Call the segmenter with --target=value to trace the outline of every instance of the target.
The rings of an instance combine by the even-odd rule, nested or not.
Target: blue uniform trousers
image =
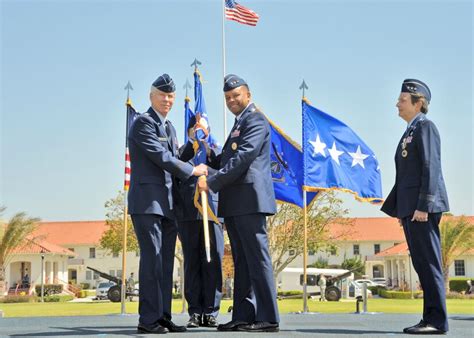
[[[410,217],[403,218],[402,222],[410,253],[414,268],[418,275],[421,286],[423,290],[424,301],[423,320],[435,327],[444,331],[448,331],[448,323],[447,316],[444,280],[441,259],[441,251],[439,225],[441,219],[442,213],[429,213],[428,222],[412,222]]]
[[[200,315],[207,314],[217,317],[220,307],[220,303],[222,296],[222,260],[224,252],[224,241],[223,230],[221,226],[213,222],[209,222],[209,232],[211,251],[211,262],[207,262],[204,244],[204,233],[202,220],[196,220],[192,221],[180,221],[178,224],[179,237],[182,244],[184,260],[184,287],[185,297],[188,304],[188,311],[190,315],[195,313]]]
[[[131,215],[140,250],[139,279],[140,288],[139,289],[139,323],[147,325],[154,324],[158,319],[165,318],[171,319],[172,285],[175,248],[177,233],[177,226],[175,221],[158,215],[148,214],[136,214]]]
[[[225,222],[230,241],[235,270],[232,320],[244,321],[251,323],[257,321],[262,321],[275,323],[279,322],[279,318],[271,258],[268,249],[268,241],[266,229],[266,218],[264,214],[257,213],[248,215],[225,217]]]

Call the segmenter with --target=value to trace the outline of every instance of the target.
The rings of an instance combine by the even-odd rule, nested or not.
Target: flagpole
[[[307,196],[305,186],[303,185],[303,202],[304,224],[304,236],[303,259],[303,313],[308,313],[307,294]],[[299,88],[302,90],[302,100],[305,100],[305,89],[309,89],[303,78],[303,81]],[[302,123],[303,129],[303,139],[302,146],[304,152],[304,116]],[[304,168],[303,167],[304,173],[306,169],[306,166],[304,162],[303,163]]]
[[[128,203],[126,194],[128,190],[128,186],[124,183],[124,203],[123,228],[122,251],[122,257],[121,296],[121,316],[126,314],[125,306],[126,294],[126,261],[127,243],[128,221]],[[131,105],[131,102],[129,94],[133,88],[129,80],[125,88],[127,90],[126,113],[126,121],[125,144],[125,150],[126,156],[125,161],[129,160],[128,156],[128,128],[129,130],[128,121],[129,121],[128,114],[128,105]],[[127,172],[125,172],[124,182],[128,181],[127,180]],[[125,168],[127,165],[125,162]]]
[[[225,42],[225,0],[222,0],[222,55],[223,59],[222,64],[223,65],[222,72],[222,80],[223,82],[226,74],[226,63]],[[227,136],[227,127],[226,108],[226,104],[225,97],[223,94],[223,113],[224,129],[224,133],[223,140],[226,140]],[[224,85],[224,83],[221,84]]]

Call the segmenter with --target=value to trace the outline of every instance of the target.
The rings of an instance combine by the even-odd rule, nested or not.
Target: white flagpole
[[[223,59],[222,64],[223,66],[222,71],[223,73],[222,78],[223,80],[226,74],[226,64],[225,43],[225,0],[222,0],[222,55]],[[225,141],[227,137],[227,127],[226,108],[226,104],[224,94],[223,97],[223,114],[224,130],[224,134],[223,141]],[[222,81],[222,85],[224,84]]]

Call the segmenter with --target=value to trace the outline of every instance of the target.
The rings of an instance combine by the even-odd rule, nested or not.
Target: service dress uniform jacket
[[[395,157],[396,169],[396,181],[381,210],[392,217],[396,217],[401,220],[412,259],[413,265],[418,275],[424,296],[424,302],[423,321],[443,331],[448,331],[448,326],[445,299],[444,279],[442,270],[439,225],[442,213],[450,209],[441,167],[441,149],[439,133],[434,123],[426,118],[425,114],[419,113],[402,137],[396,151]],[[411,221],[415,210],[428,213],[428,222]]]
[[[257,322],[279,323],[279,317],[276,301],[276,292],[273,277],[272,265],[268,247],[268,241],[266,229],[266,216],[276,213],[276,207],[270,167],[270,131],[268,123],[263,114],[257,110],[253,104],[249,104],[234,125],[220,155],[211,159],[210,165],[218,170],[216,174],[208,176],[208,185],[211,190],[219,193],[218,215],[224,218],[230,240],[235,270],[235,282],[232,321]]]
[[[130,189],[128,195],[129,210],[140,247],[140,256],[139,279],[140,284],[139,303],[139,323],[152,326],[159,319],[171,319],[172,283],[172,278],[177,229],[173,205],[174,176],[185,180],[192,176],[193,166],[176,158],[178,154],[178,147],[175,129],[169,121],[163,123],[155,111],[151,107],[147,113],[142,114],[135,120],[130,129],[128,138],[131,164],[131,172]]]

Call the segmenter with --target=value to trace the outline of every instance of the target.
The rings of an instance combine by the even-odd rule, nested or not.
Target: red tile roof
[[[329,228],[332,238],[347,241],[383,241],[404,242],[405,239],[402,227],[399,224],[397,219],[386,217],[378,217],[374,218],[352,218],[352,225],[331,224]],[[72,245],[97,245],[104,231],[109,228],[103,220],[101,221],[41,222],[34,235],[44,237],[48,242],[63,246]],[[474,215],[465,217],[471,222],[474,222]]]
[[[47,242],[43,240],[33,239],[28,239],[25,244],[21,246],[14,249],[12,253],[15,254],[38,254],[42,253],[49,254],[57,254],[71,256],[77,256],[74,252],[60,246]]]
[[[403,256],[407,255],[409,251],[407,242],[404,242],[399,244],[382,251],[375,255],[376,257],[393,256]]]
[[[346,225],[335,224],[331,225],[330,230],[332,238],[339,238],[346,241],[390,241],[399,242],[405,240],[403,230],[400,226],[397,219],[385,217],[380,217],[376,218],[352,218],[353,224],[348,226]]]
[[[38,227],[34,234],[35,237],[41,237],[54,244],[62,246],[73,245],[98,245],[104,231],[108,229],[108,227],[104,221],[71,221],[69,222],[65,221],[63,222],[40,222]]]

